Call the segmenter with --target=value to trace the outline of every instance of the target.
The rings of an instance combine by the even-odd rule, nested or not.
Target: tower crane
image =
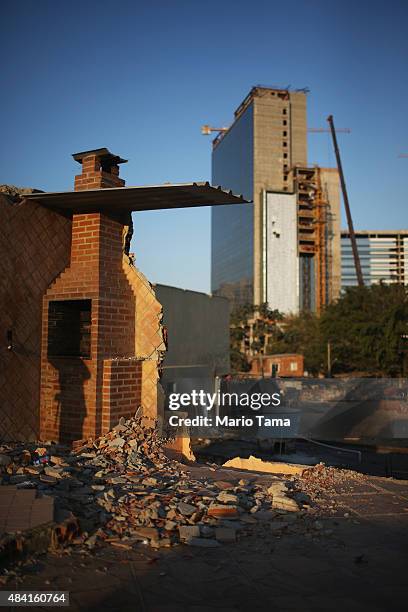
[[[363,287],[364,283],[361,266],[356,240],[349,202],[345,180],[337,141],[336,132],[334,125],[334,120],[331,114],[327,119],[330,127],[337,164],[340,180],[348,225],[356,273],[358,283],[359,287]]]

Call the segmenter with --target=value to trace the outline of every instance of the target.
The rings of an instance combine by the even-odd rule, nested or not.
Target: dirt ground
[[[366,477],[363,481],[354,479],[328,495],[327,503],[335,502],[335,509],[319,516],[318,528],[299,530],[295,519],[277,532],[267,520],[259,522],[250,533],[236,542],[209,549],[181,544],[173,548],[153,549],[141,542],[128,551],[107,545],[88,553],[73,551],[69,554],[50,554],[31,559],[17,569],[18,583],[11,579],[3,589],[70,591],[70,610],[166,612],[292,611],[313,612],[340,610],[350,612],[382,612],[397,606],[405,608],[408,595],[406,572],[408,561],[408,482],[375,477]],[[238,472],[219,468],[215,476],[225,480]],[[204,468],[191,468],[194,477]],[[259,480],[269,476],[252,474]]]

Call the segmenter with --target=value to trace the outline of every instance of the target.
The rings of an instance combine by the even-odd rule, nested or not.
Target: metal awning
[[[225,190],[220,187],[211,186],[207,181],[182,184],[168,184],[153,186],[143,186],[110,188],[69,192],[59,192],[37,193],[24,195],[25,199],[35,201],[46,207],[71,213],[114,212],[118,213],[140,211],[206,206],[249,203],[242,195],[235,195],[230,191]]]

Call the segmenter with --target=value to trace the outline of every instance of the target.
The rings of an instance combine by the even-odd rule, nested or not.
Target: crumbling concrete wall
[[[229,301],[224,297],[208,295],[200,292],[185,290],[165,285],[157,284],[155,288],[156,295],[163,307],[163,322],[167,329],[168,341],[168,348],[165,356],[162,381],[163,385],[188,379],[194,384],[193,380],[206,378],[213,384],[214,376],[222,376],[230,371],[230,358]]]
[[[68,265],[71,239],[71,220],[35,203],[26,201],[18,202],[0,192],[0,440],[29,440],[38,439],[40,431],[40,374],[42,297],[50,283]],[[12,347],[8,350],[7,331],[11,331]],[[7,193],[13,195],[13,190],[2,188]],[[18,195],[20,190],[14,188],[14,195]]]
[[[129,283],[136,297],[135,308],[136,331],[135,338],[135,354],[141,361],[141,403],[144,415],[153,418],[160,415],[159,399],[160,387],[159,378],[160,368],[166,349],[162,326],[163,312],[162,305],[158,300],[152,286],[146,278],[133,264],[130,258],[124,255],[123,260],[123,268]]]

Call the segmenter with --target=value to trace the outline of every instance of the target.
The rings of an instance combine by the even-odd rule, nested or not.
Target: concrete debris
[[[196,537],[200,537],[200,527],[196,525],[192,526],[183,525],[178,527],[180,540],[189,540],[192,538]]]
[[[226,527],[220,527],[215,529],[215,533],[216,539],[219,542],[224,543],[228,543],[235,542],[236,540],[236,530]]]
[[[247,470],[260,472],[264,472],[272,474],[299,475],[304,471],[304,466],[296,464],[283,463],[279,462],[268,462],[251,455],[249,458],[234,457],[223,464],[224,467],[230,467],[242,470]]]
[[[167,456],[165,446],[166,440],[160,438],[154,423],[147,424],[141,416],[126,420],[122,419],[114,429],[98,438],[76,443],[72,450],[56,444],[45,445],[39,450],[34,444],[0,445],[0,484],[35,488],[37,497],[51,496],[54,500],[56,511],[72,514],[80,525],[81,533],[68,545],[81,547],[86,552],[104,543],[126,548],[142,543],[157,548],[186,543],[192,546],[212,547],[231,542],[255,530],[272,527],[277,536],[288,529],[308,529],[312,534],[323,535],[325,530],[317,526],[319,517],[311,507],[312,501],[299,487],[292,475],[292,482],[278,479],[261,484],[237,477],[231,482],[210,477],[211,468],[204,469],[202,477],[194,478],[185,466]],[[39,456],[47,458],[47,463],[32,464]],[[310,483],[312,476],[303,474],[303,478]],[[288,519],[296,513],[294,522]],[[30,455],[32,463],[26,464]]]
[[[8,466],[12,461],[10,457],[7,455],[1,454],[0,457],[0,466],[5,467],[3,466]]]
[[[299,487],[303,489],[303,494],[307,494],[310,498],[319,499],[322,495],[326,497],[331,494],[347,493],[349,491],[351,484],[357,481],[363,482],[366,478],[363,474],[349,470],[329,467],[322,463],[320,463],[315,466],[305,469],[297,480]]]
[[[23,188],[17,187],[13,185],[1,184],[0,187],[0,194],[2,194],[9,197],[10,201],[14,203],[19,203],[24,197],[24,195],[35,193],[43,193],[39,190],[30,188]]]
[[[268,493],[272,496],[272,508],[276,510],[282,510],[290,512],[298,512],[300,509],[296,501],[292,498],[287,495],[288,489],[284,482],[273,483],[268,489]]]

